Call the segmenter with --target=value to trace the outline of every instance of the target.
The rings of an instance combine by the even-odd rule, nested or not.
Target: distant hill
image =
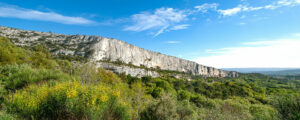
[[[290,70],[286,70],[276,71],[271,71],[261,72],[262,74],[271,75],[299,75],[300,77],[300,69],[294,69]]]
[[[230,70],[239,72],[244,73],[258,73],[270,76],[274,78],[284,79],[291,80],[300,80],[300,68],[225,68],[222,70]]]
[[[240,72],[243,73],[267,73],[283,71],[290,70],[300,70],[300,68],[222,68],[223,70],[234,71]]]

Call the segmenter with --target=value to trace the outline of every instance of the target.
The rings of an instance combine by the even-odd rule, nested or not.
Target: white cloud
[[[200,5],[196,6],[192,9],[185,9],[183,10],[171,8],[159,8],[153,11],[141,12],[142,13],[132,15],[130,18],[126,19],[126,21],[128,20],[133,23],[132,24],[125,27],[124,28],[123,30],[128,31],[134,31],[138,32],[143,31],[150,31],[151,34],[155,37],[163,33],[168,32],[174,30],[186,29],[190,26],[186,24],[182,24],[182,22],[188,20],[188,16],[192,16],[192,20],[196,20],[195,16],[192,15],[194,15],[198,13],[206,13],[210,10],[212,10],[218,13],[223,16],[232,16],[242,12],[248,12],[261,10],[265,9],[266,10],[271,10],[279,8],[285,6],[295,6],[300,4],[300,0],[277,0],[269,4],[261,6],[254,7],[249,5],[245,2],[240,4],[236,7],[227,9],[219,9],[217,3],[207,3]],[[243,19],[247,17],[246,16],[244,15],[239,18]],[[244,25],[245,23],[240,21],[239,25]],[[210,21],[209,17],[207,20]]]
[[[200,57],[194,60],[195,61],[201,64],[212,66],[220,68],[230,68],[253,67],[300,67],[300,55],[299,57],[300,51],[300,39],[282,39],[274,41],[263,41],[243,43],[244,45],[240,47],[223,48],[216,50],[209,50],[205,51],[208,53],[216,54],[215,55],[204,57]]]
[[[267,5],[263,7],[255,7],[257,8],[261,8],[259,9],[258,9],[257,10],[263,9],[268,9],[273,10],[279,8],[281,6],[273,5]],[[254,9],[254,10],[251,11],[255,11],[256,9]]]
[[[241,43],[244,45],[270,45],[279,44],[283,41],[257,41],[255,42],[249,42]]]
[[[60,23],[65,24],[92,24],[96,22],[80,17],[76,17],[66,16],[53,12],[43,12],[35,10],[28,9],[22,8],[15,6],[8,5],[4,4],[0,4],[0,17],[15,18],[23,19],[34,20],[47,21]]]
[[[264,6],[252,7],[254,6],[243,5],[241,4],[234,8],[226,9],[223,10],[221,9],[218,10],[219,13],[224,16],[231,16],[237,14],[241,12],[247,12],[256,11],[264,9],[268,10],[272,10],[282,7],[286,6],[291,7],[295,6],[300,4],[300,0],[280,0],[275,2],[274,2],[270,4]]]
[[[190,25],[188,24],[179,24],[182,22],[186,20],[188,20],[188,16],[201,12],[204,13],[211,9],[216,11],[218,4],[214,3],[210,4],[206,3],[205,4],[193,7],[195,8],[193,9],[188,9],[182,10],[171,8],[159,8],[153,11],[141,12],[142,13],[132,15],[130,19],[133,24],[125,27],[123,30],[128,31],[135,31],[137,32],[150,30],[148,31],[157,31],[153,34],[153,38],[163,33],[175,30],[187,29]],[[191,18],[194,20],[197,18]]]
[[[187,24],[180,24],[182,25],[177,25],[169,29],[172,30],[177,30],[186,29],[191,25]]]
[[[246,7],[246,10],[249,11],[255,11],[260,10],[265,8],[266,6],[263,7]],[[267,7],[271,7],[270,8],[273,6],[267,5]]]
[[[293,6],[299,4],[300,4],[300,0],[281,0],[277,2],[278,5],[287,6]]]
[[[215,3],[210,4],[206,3],[198,6],[193,7],[197,10],[197,12],[207,13],[206,12],[211,9],[213,10],[216,10],[218,6],[218,5],[219,4]]]
[[[224,16],[231,16],[236,14],[242,11],[242,6],[240,5],[234,8],[227,9],[223,10],[218,10],[218,12]]]
[[[168,41],[165,43],[172,44],[178,44],[182,42],[178,41]]]
[[[168,27],[168,25],[163,27],[152,37],[155,37],[165,32],[165,31]]]
[[[157,9],[153,12],[144,12],[137,14],[135,14],[131,16],[131,20],[133,21],[133,25],[125,27],[124,30],[129,31],[143,31],[153,29],[158,30],[158,32],[153,36],[156,36],[164,32],[165,32],[166,29],[175,24],[184,21],[186,18],[187,20],[187,14],[185,11],[171,8],[158,8],[160,9]]]

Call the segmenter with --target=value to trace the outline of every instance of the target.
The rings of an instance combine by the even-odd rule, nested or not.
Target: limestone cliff
[[[101,37],[99,36],[73,35],[69,35],[55,34],[47,32],[43,32],[29,31],[4,27],[0,27],[0,35],[6,37],[11,38],[15,44],[22,46],[30,46],[38,44],[42,44],[49,48],[49,49],[52,54],[67,55],[73,55],[85,57],[90,61],[97,62],[100,67],[112,69],[113,68],[115,72],[124,72],[128,74],[132,74],[134,76],[140,76],[147,75],[158,76],[158,74],[153,71],[146,71],[139,68],[132,69],[127,67],[117,67],[113,65],[109,64],[103,64],[103,61],[120,61],[126,64],[137,66],[142,66],[148,68],[154,68],[163,70],[167,70],[183,72],[188,73],[195,75],[200,75],[210,77],[237,77],[238,73],[230,71],[225,71],[218,69],[201,65],[195,62],[182,59],[175,57],[162,54],[146,50],[119,40]]]

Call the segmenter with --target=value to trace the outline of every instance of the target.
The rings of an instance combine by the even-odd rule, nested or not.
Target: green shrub
[[[178,119],[181,120],[190,120],[195,119],[196,114],[195,110],[195,106],[194,106],[191,104],[190,103],[188,100],[183,100],[185,101],[181,101],[177,103],[177,109]]]
[[[155,98],[161,97],[164,91],[164,89],[159,87],[155,87],[151,92],[151,95]]]
[[[99,76],[101,81],[107,83],[112,84],[116,84],[121,82],[121,80],[117,75],[110,71],[109,71],[99,68],[98,71],[98,76]]]
[[[162,80],[158,78],[157,78],[153,80],[157,87],[163,88],[164,90],[169,92],[170,90],[171,92],[172,88],[170,84],[166,81]]]
[[[59,66],[60,70],[65,73],[72,74],[70,75],[74,74],[75,69],[75,65],[69,61],[67,60],[63,60],[57,59],[56,61]]]
[[[256,120],[274,120],[278,119],[277,115],[278,116],[276,109],[275,109],[272,107],[267,105],[253,104],[255,105],[251,105],[250,110],[251,113]]]
[[[2,77],[0,77],[0,81],[3,81],[4,83],[5,89],[10,90],[14,90],[19,89],[31,83],[35,83],[44,81],[55,80],[64,80],[71,79],[69,76],[61,72],[56,70],[38,69],[31,68],[29,65],[24,64],[22,65],[12,65],[0,66],[0,75],[2,75]]]
[[[190,101],[194,103],[199,107],[212,108],[216,107],[216,105],[215,101],[214,101],[211,99],[205,97],[205,96],[198,94],[194,95],[192,95],[190,99]]]
[[[48,55],[42,52],[38,51],[37,52],[33,52],[30,57],[30,62],[32,65],[33,66],[37,68],[43,68],[50,69],[54,69],[59,67],[55,60],[51,59],[47,56]]]
[[[176,100],[173,98],[172,98],[170,94],[163,94],[160,99],[156,102],[153,102],[153,104],[149,106],[142,112],[141,111],[140,117],[141,115],[141,120],[173,120],[177,118],[176,107]]]
[[[249,111],[249,105],[245,104],[242,104],[235,100],[229,99],[224,101],[220,108],[222,112],[223,111],[226,114],[230,114],[230,115],[235,117],[235,119],[252,119],[253,117]]]
[[[105,106],[101,112],[102,112],[100,116],[100,117],[95,116],[95,118],[103,120],[129,120],[130,118],[130,116],[127,111],[129,110],[127,108],[123,106],[118,103],[118,99],[116,97],[112,97],[108,102],[106,106]],[[90,112],[92,112],[91,110]]]
[[[273,98],[273,105],[278,111],[280,115],[281,119],[290,120],[295,120],[300,119],[300,95],[298,94],[293,94],[289,93],[287,94],[282,94]]]
[[[13,115],[9,114],[8,114],[4,111],[0,111],[0,120],[16,120],[16,119]]]
[[[27,52],[24,50],[18,47],[11,43],[9,39],[1,37],[0,38],[0,65],[13,64],[21,64],[26,62],[29,61],[29,57]]]
[[[180,100],[189,100],[191,95],[190,94],[188,91],[183,90],[179,90],[177,93],[177,99]]]

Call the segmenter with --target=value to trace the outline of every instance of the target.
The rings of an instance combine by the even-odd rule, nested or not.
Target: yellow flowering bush
[[[106,102],[108,100],[108,96],[104,95],[103,94],[100,98],[100,99],[102,102]]]
[[[114,91],[113,94],[114,95],[119,98],[121,93],[119,92],[121,91]]]
[[[104,109],[113,109],[106,107],[110,104],[115,104],[115,106],[121,109],[125,109],[125,100],[122,99],[120,90],[116,89],[119,87],[111,87],[99,84],[97,85],[90,85],[82,84],[77,81],[71,81],[67,82],[57,83],[54,85],[45,84],[41,85],[31,85],[21,91],[17,91],[14,93],[9,95],[5,99],[9,112],[19,113],[22,117],[29,118],[33,116],[38,119],[63,116],[67,113],[73,115],[77,118],[88,117],[100,117],[103,112],[107,111]],[[59,115],[57,112],[58,108],[61,112]]]
[[[72,98],[77,96],[77,91],[73,89],[71,90],[67,90],[66,94],[67,98]]]

